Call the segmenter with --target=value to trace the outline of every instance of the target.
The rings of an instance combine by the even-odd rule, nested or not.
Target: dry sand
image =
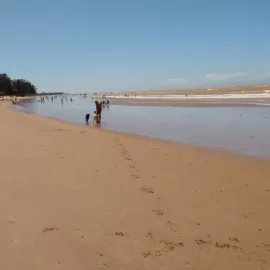
[[[96,269],[162,269],[166,270],[193,269],[245,270],[252,269],[270,269],[270,162],[195,147],[176,144],[63,123],[55,120],[13,111],[7,108],[7,104],[3,102],[0,105],[0,211],[1,215],[0,226],[0,270],[33,270],[61,269],[65,270]]]

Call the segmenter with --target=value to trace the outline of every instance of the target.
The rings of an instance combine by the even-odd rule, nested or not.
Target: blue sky
[[[43,91],[86,92],[161,89],[224,85],[264,83],[270,82],[270,0],[235,0],[97,0],[0,0],[0,21],[1,25],[0,56],[0,72],[8,73],[12,78],[27,78]]]

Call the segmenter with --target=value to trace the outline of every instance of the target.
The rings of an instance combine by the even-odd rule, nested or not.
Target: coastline
[[[38,268],[81,269],[88,267],[99,269],[165,269],[193,268],[206,269],[212,267],[219,269],[250,269],[267,267],[270,263],[268,247],[270,243],[270,195],[270,162],[264,160],[186,145],[76,125],[40,116],[10,110],[7,104],[0,104],[1,142],[0,162],[2,166],[1,197],[1,211],[5,214],[0,226],[5,249],[0,254],[1,265],[6,269],[34,269]]]
[[[178,88],[170,89],[158,89],[154,90],[134,91],[128,90],[124,92],[129,95],[141,95],[145,96],[160,95],[180,95],[178,96],[185,95],[201,95],[205,96],[210,95],[225,95],[253,94],[259,94],[270,93],[270,84],[258,84],[260,85],[254,84],[256,85],[236,85],[220,87],[216,86],[212,86],[201,88],[186,88],[176,89]],[[117,95],[122,95],[125,93],[120,92],[116,92]],[[103,93],[106,94],[108,93]]]
[[[210,108],[217,107],[270,107],[270,97],[266,100],[250,99],[229,99],[225,100],[215,99],[217,100],[212,99],[206,100],[208,99],[185,99],[187,100],[181,99],[176,100],[170,99],[164,99],[146,98],[142,99],[138,98],[109,98],[112,105],[116,105],[137,106],[147,106],[170,107],[206,107]]]
[[[108,95],[105,97],[110,100],[111,104],[118,105],[141,106],[155,106],[178,107],[270,107],[270,89],[269,92],[261,93],[252,93],[214,94],[170,94],[165,92],[160,94],[161,95],[146,93],[145,94],[139,93],[141,94],[132,93],[132,95]],[[102,98],[102,96],[95,95],[89,97],[96,98]]]
[[[248,151],[242,146],[237,150],[230,145],[222,145],[224,146],[219,145],[214,141],[208,143],[208,144],[197,141],[188,141],[182,138],[182,140],[176,139],[172,137],[165,136],[163,137],[159,135],[154,135],[150,133],[136,130],[136,128],[132,130],[128,129],[116,129],[112,126],[108,126],[106,120],[104,125],[104,122],[100,125],[94,127],[95,128],[99,128],[103,131],[110,131],[137,137],[142,137],[157,140],[164,142],[169,142],[169,143],[185,145],[193,147],[203,148],[205,149],[224,152],[229,153],[236,155],[253,157],[258,158],[264,160],[270,160],[269,156],[264,150],[258,151],[254,151],[254,147]],[[68,119],[64,119],[60,116],[49,116],[45,114],[42,114],[34,112],[30,112],[22,108],[24,107],[15,107],[13,104],[9,107],[21,112],[33,114],[39,116],[46,117],[46,118],[73,124],[79,126],[85,126],[85,122],[75,120],[71,121],[67,118]],[[93,128],[93,125],[91,124],[86,128]],[[243,136],[242,139],[246,139]],[[133,106],[138,106],[137,104]],[[140,123],[143,125],[145,123]],[[17,103],[20,105],[20,102]]]
[[[29,113],[14,107],[11,103],[8,109],[13,110],[20,113],[34,116],[40,118],[44,118],[50,121],[54,121],[59,123],[80,127],[86,129],[86,131],[93,130],[100,130],[100,132],[108,133],[112,136],[118,134],[122,136],[132,137],[139,140],[140,139],[146,141],[144,142],[151,141],[156,141],[156,142],[168,144],[172,146],[178,146],[190,148],[198,150],[213,151],[213,153],[219,153],[237,156],[240,158],[246,158],[250,159],[255,160],[265,161],[270,163],[270,159],[254,155],[250,155],[234,152],[228,150],[224,150],[218,149],[214,147],[208,147],[201,145],[197,144],[177,142],[172,140],[153,137],[145,135],[141,135],[127,132],[117,131],[101,127],[89,126],[85,126],[85,124],[79,123],[71,122],[58,118],[51,116],[46,116],[33,113]]]

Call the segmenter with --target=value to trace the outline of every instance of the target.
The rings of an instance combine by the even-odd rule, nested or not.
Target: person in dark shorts
[[[90,116],[90,114],[86,114],[85,116],[85,120],[86,124],[88,124]]]

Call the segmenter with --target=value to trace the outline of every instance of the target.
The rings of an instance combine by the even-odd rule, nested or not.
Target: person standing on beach
[[[102,107],[102,103],[100,103],[97,101],[95,101],[96,108],[96,112],[98,116],[99,120],[99,123],[101,121],[101,117]]]

